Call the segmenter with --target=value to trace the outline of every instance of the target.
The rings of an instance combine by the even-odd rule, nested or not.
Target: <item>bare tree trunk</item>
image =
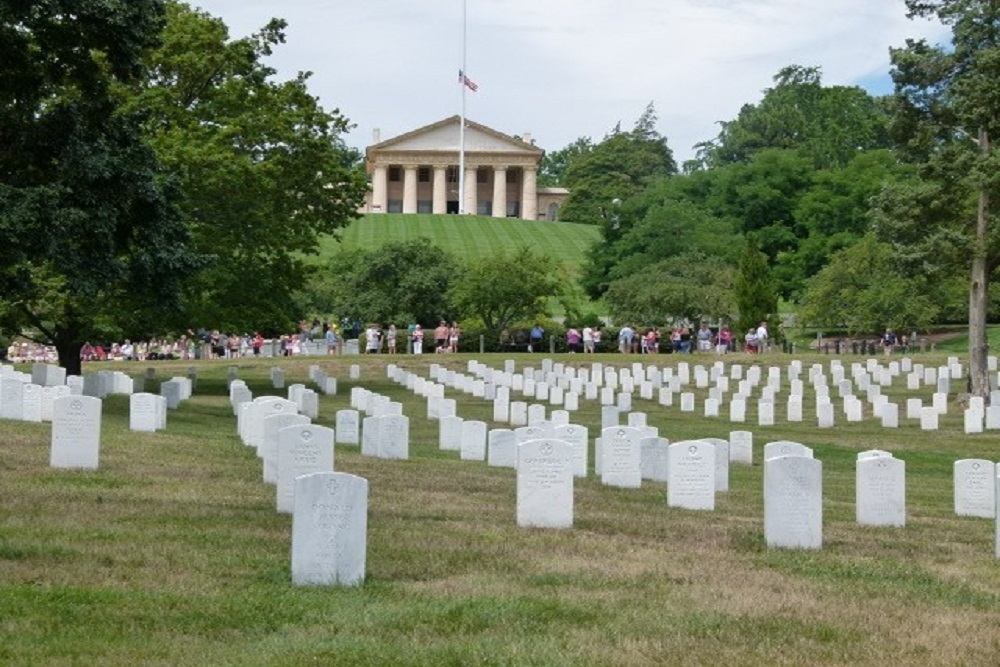
[[[988,290],[989,274],[987,244],[989,194],[983,186],[979,193],[976,234],[970,280],[969,303],[969,356],[970,394],[988,398],[990,389],[987,362],[988,348],[986,324],[987,320]],[[989,138],[984,128],[979,129],[979,151],[984,154],[989,151]]]

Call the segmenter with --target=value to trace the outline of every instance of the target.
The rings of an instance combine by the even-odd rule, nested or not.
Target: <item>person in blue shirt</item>
[[[537,322],[531,330],[529,337],[529,346],[528,351],[531,352],[537,351],[542,352],[541,344],[544,337],[544,330]]]

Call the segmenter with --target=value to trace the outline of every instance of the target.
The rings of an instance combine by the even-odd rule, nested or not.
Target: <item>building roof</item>
[[[457,153],[460,148],[460,116],[455,115],[369,146],[365,152],[370,161],[373,152],[393,152],[400,151]],[[516,136],[508,135],[466,118],[465,149],[467,154],[484,153],[508,153],[524,155],[530,154],[539,160],[544,154],[544,150]]]

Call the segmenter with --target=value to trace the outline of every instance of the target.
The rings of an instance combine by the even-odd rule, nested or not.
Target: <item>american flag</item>
[[[463,84],[467,87],[474,92],[478,90],[478,85],[465,75],[463,71],[459,70],[459,75],[458,79],[460,84]]]

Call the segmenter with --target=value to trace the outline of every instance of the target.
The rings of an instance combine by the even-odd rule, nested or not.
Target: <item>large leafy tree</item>
[[[502,330],[520,321],[531,320],[545,315],[549,302],[563,294],[568,279],[558,267],[553,267],[552,260],[526,247],[522,247],[514,251],[468,261],[449,291],[449,298],[461,317],[479,318],[492,339],[497,338]]]
[[[818,169],[844,166],[858,153],[866,150],[890,147],[889,118],[882,102],[858,87],[823,86],[820,68],[791,65],[780,70],[774,77],[775,86],[766,90],[760,103],[744,105],[736,119],[720,123],[722,130],[716,139],[699,145],[699,160],[688,167],[715,167],[727,164],[748,162],[756,153],[766,149],[797,150]]]
[[[909,40],[905,47],[891,50],[895,91],[893,99],[893,131],[902,156],[918,164],[920,180],[915,184],[904,183],[887,191],[880,201],[878,229],[882,237],[898,245],[911,266],[937,266],[939,270],[965,269],[969,276],[969,316],[970,376],[972,393],[986,397],[989,391],[986,329],[990,273],[1000,264],[1000,232],[993,222],[1000,193],[1000,152],[994,147],[1000,128],[1000,4],[994,0],[906,0],[910,17],[934,17],[952,28],[950,47],[933,46],[924,41]]]
[[[337,110],[325,111],[307,89],[308,72],[289,80],[276,82],[273,69],[262,62],[284,39],[285,22],[274,19],[253,36],[232,40],[223,21],[179,2],[169,2],[162,45],[145,53],[150,75],[129,91],[131,106],[149,111],[145,130],[160,159],[180,177],[180,206],[198,249],[213,256],[213,263],[185,286],[188,324],[235,330],[282,329],[300,317],[291,295],[306,283],[307,269],[303,256],[316,252],[319,235],[333,233],[355,217],[367,186],[364,174],[353,165],[357,155],[345,148],[342,137],[351,125]]]
[[[371,321],[386,323],[431,325],[443,318],[451,319],[455,315],[446,295],[459,273],[458,259],[425,238],[418,238],[410,241],[388,243],[373,249],[359,248],[339,253],[331,260],[330,265],[312,273],[308,290],[314,296],[308,310],[331,313],[338,317],[364,322]]]
[[[170,200],[154,156],[141,135],[137,117],[122,110],[112,89],[137,81],[143,74],[141,54],[156,43],[162,23],[163,3],[155,0],[74,2],[70,0],[42,0],[30,3],[0,0],[0,291],[4,295],[0,310],[4,329],[55,344],[61,364],[74,374],[80,371],[79,348],[86,338],[114,334],[146,318],[163,319],[164,313],[177,306],[180,282],[197,263],[187,251],[188,236]]]
[[[716,256],[711,256],[695,250],[667,258],[611,283],[605,297],[610,313],[615,321],[649,325],[677,321],[697,322],[706,319],[715,320],[731,318],[735,313],[734,290],[735,271],[732,264]]]
[[[560,212],[561,219],[575,222],[597,224],[606,218],[607,209],[615,199],[624,200],[639,193],[649,184],[658,178],[676,173],[676,163],[665,138],[655,128],[657,118],[654,106],[650,103],[631,131],[626,132],[616,127],[598,144],[589,147],[580,143],[566,166],[563,181],[570,190],[570,195]]]
[[[902,332],[923,329],[934,320],[938,312],[931,286],[925,276],[900,270],[899,259],[890,244],[880,242],[872,235],[867,235],[858,243],[835,254],[830,263],[810,279],[798,313],[801,323],[830,330],[842,330],[851,335],[875,333],[888,326]]]

